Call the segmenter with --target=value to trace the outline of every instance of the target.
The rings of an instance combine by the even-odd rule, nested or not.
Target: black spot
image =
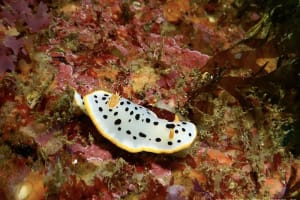
[[[120,125],[121,123],[121,119],[116,119],[118,120],[115,120],[114,124],[116,125]]]
[[[177,140],[177,143],[181,143],[181,140]]]
[[[105,98],[106,97],[110,96],[108,94],[104,94]]]
[[[182,124],[186,125],[187,123],[186,122],[182,122]]]
[[[160,123],[156,121],[152,123],[155,125],[156,126]]]
[[[102,100],[105,101],[106,99],[106,97],[102,97]]]
[[[97,109],[101,112],[104,110],[102,109],[104,108],[100,107]]]
[[[131,119],[129,119],[128,122],[131,122]]]
[[[150,118],[146,118],[146,120],[144,120],[148,123],[150,123]]]
[[[141,132],[139,132],[139,136],[145,138],[146,138],[146,134],[145,134]]]
[[[118,114],[118,112],[114,112],[114,116],[117,116]]]
[[[168,145],[172,146],[170,145],[174,144],[170,141],[168,141]]]
[[[129,135],[132,133],[130,132],[132,131],[128,130],[125,132]]]
[[[182,128],[182,131],[185,132],[186,131],[185,128]]]
[[[126,113],[129,109],[127,106],[125,109]]]
[[[135,136],[133,136],[133,139],[136,140],[138,138]]]
[[[150,115],[151,114],[148,110],[147,113],[148,114]]]
[[[98,100],[95,100],[95,103],[98,103]]]
[[[156,138],[155,141],[157,142],[161,142],[161,138]]]
[[[179,131],[177,130],[175,130],[175,132],[177,135]]]
[[[173,124],[166,124],[166,128],[173,129],[171,128],[175,128],[175,125]]]
[[[122,101],[121,100],[120,105],[123,105],[125,103]]]
[[[121,131],[121,127],[118,127],[118,131]]]
[[[177,124],[177,126],[182,126],[179,124]]]
[[[97,98],[97,95],[92,96],[95,98]]]
[[[84,105],[84,102],[81,103]]]
[[[103,115],[103,118],[106,119],[109,117],[107,115]]]
[[[82,98],[84,97],[80,96],[81,99],[84,99]],[[95,98],[95,95],[94,96]],[[96,97],[97,97],[97,96],[96,95]]]
[[[149,138],[149,141],[151,141],[151,138]]]
[[[112,109],[109,109],[109,112],[112,112]]]
[[[109,102],[107,101],[104,103],[107,104]]]
[[[132,103],[129,101],[127,101],[127,104],[130,105]]]
[[[133,115],[135,113],[132,111],[131,110],[130,115]]]
[[[188,134],[191,138],[192,134],[191,133]]]
[[[135,117],[136,120],[139,120],[140,118],[140,114],[136,114]]]
[[[136,110],[138,110],[138,107],[133,108]]]

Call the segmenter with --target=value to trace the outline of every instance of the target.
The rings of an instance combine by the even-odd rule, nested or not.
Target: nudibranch
[[[173,122],[168,120],[159,118],[155,113],[148,109],[116,94],[113,94],[100,90],[88,94],[83,97],[75,91],[74,94],[74,100],[77,106],[82,109],[83,112],[88,115],[99,132],[103,136],[117,146],[129,152],[135,153],[143,151],[155,153],[173,153],[187,148],[192,144],[196,137],[197,133],[196,127],[193,123],[186,121],[179,121],[179,118],[176,116]]]

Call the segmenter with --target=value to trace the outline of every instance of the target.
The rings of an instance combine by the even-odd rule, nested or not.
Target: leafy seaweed
[[[3,18],[5,22],[12,26],[17,24],[21,26],[24,22],[26,26],[26,27],[32,31],[33,32],[37,32],[41,30],[43,28],[49,25],[51,19],[49,14],[47,5],[42,2],[40,2],[37,7],[33,1],[19,0],[20,1],[12,0],[5,0],[4,2],[4,6],[2,6],[2,10],[0,14]]]
[[[288,179],[286,184],[285,185],[285,189],[283,194],[279,194],[275,197],[277,198],[288,199],[299,199],[300,195],[300,180],[297,180],[297,170],[296,168],[292,166],[291,169],[289,179]]]
[[[18,1],[14,0],[4,0],[2,4],[0,12],[0,16],[2,19],[1,25],[8,29],[12,27],[16,29],[16,33],[12,35],[9,31],[5,32],[2,28],[1,33],[2,38],[0,38],[0,74],[8,70],[13,72],[15,69],[15,64],[18,60],[20,53],[27,54],[24,48],[24,39],[23,35],[27,32],[36,33],[46,27],[50,24],[51,20],[47,5],[42,2],[36,5],[35,1],[30,1],[22,0]]]
[[[0,74],[8,70],[14,71],[13,70],[15,69],[14,62],[16,60],[15,56],[10,53],[9,54],[9,49],[7,48],[2,44],[0,44]]]

